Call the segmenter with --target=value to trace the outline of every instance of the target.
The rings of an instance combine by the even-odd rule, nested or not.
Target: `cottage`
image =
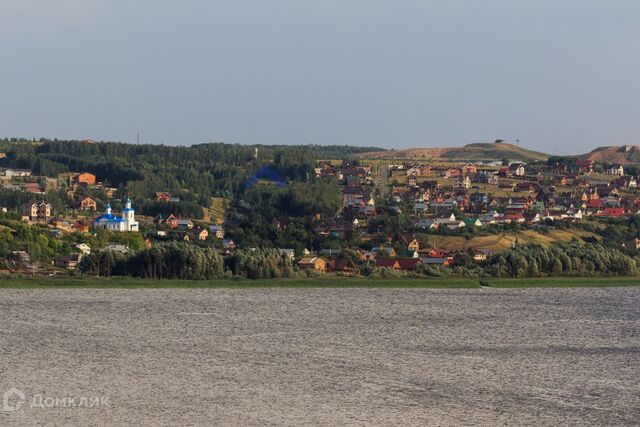
[[[406,258],[404,259],[398,259],[397,261],[399,266],[401,270],[408,271],[412,271],[416,270],[421,263],[421,262],[420,258]]]
[[[212,225],[209,227],[209,231],[218,239],[223,239],[225,235],[225,233],[224,229],[222,225]]]
[[[408,250],[413,251],[417,251],[421,248],[418,241],[415,237],[415,235],[411,235],[403,234],[399,236],[400,240],[400,241],[407,249]]]
[[[131,252],[131,250],[127,245],[119,244],[109,244],[105,247],[105,251],[106,250],[124,255],[125,255]]]
[[[4,169],[0,169],[0,175],[10,178],[19,177],[27,177],[31,176],[32,171],[24,169],[6,168],[2,168]]]
[[[510,174],[516,176],[521,177],[525,175],[525,168],[523,164],[521,163],[514,163],[510,165],[508,169],[509,169]]]
[[[88,222],[82,221],[77,221],[73,226],[73,227],[75,230],[76,231],[84,233],[89,232],[90,228],[90,224]]]
[[[59,256],[55,261],[55,265],[70,270],[75,270],[82,258],[82,254],[77,253],[75,254],[71,254],[67,256]]]
[[[359,275],[360,273],[359,267],[350,259],[346,258],[341,258],[343,259],[332,260],[329,265],[330,271],[334,272],[338,272],[350,275]]]
[[[448,178],[453,178],[462,175],[462,171],[459,169],[451,168],[453,169],[448,169],[445,173],[445,177]]]
[[[594,170],[594,167],[595,163],[593,160],[585,159],[578,159],[575,164],[578,169],[579,173],[588,174],[592,174]]]
[[[22,205],[22,215],[23,219],[27,220],[36,221],[47,221],[51,218],[52,212],[52,205],[43,201],[39,203],[37,202],[27,203]]]
[[[388,268],[397,271],[401,269],[400,264],[397,259],[381,258],[379,258],[375,260],[376,267],[381,268]]]
[[[286,249],[278,249],[279,254],[283,257],[293,261],[295,257],[295,253],[294,249],[284,248]]]
[[[76,183],[88,185],[95,185],[96,183],[96,177],[95,175],[88,172],[84,172],[72,176],[71,179],[71,184]]]
[[[624,174],[624,169],[623,165],[619,164],[611,164],[607,170],[608,175],[623,176]]]
[[[455,189],[470,189],[471,187],[471,182],[470,178],[466,175],[462,176],[455,176],[452,182],[454,190]]]
[[[440,257],[425,257],[421,258],[421,263],[427,265],[433,265],[450,266],[454,264],[454,258],[450,256],[444,256]]]
[[[192,220],[187,218],[179,218],[181,219],[177,219],[175,223],[178,228],[187,229],[191,229],[195,226]]]
[[[327,264],[326,260],[320,257],[303,257],[297,264],[300,269],[307,270],[311,270],[319,272],[325,272],[327,268]]]
[[[29,193],[36,194],[43,194],[45,193],[41,188],[39,183],[33,182],[27,182],[29,183],[25,183],[23,187],[24,191]]]
[[[171,201],[171,197],[170,193],[166,192],[156,192],[155,194],[155,198],[156,202],[167,202],[167,203]]]
[[[189,231],[189,234],[194,237],[193,238],[197,240],[204,241],[208,238],[209,234],[209,230],[202,228],[194,228]]]
[[[78,205],[81,210],[97,211],[97,202],[93,199],[90,197],[85,197],[80,200]]]
[[[478,168],[477,165],[470,163],[469,163],[462,167],[462,172],[466,174],[475,174],[478,172]]]

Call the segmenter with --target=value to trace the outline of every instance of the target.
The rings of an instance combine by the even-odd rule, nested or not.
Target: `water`
[[[466,290],[374,289],[207,289],[0,290],[0,394],[14,387],[25,395],[22,407],[12,412],[0,412],[0,425],[50,424],[93,425],[215,425],[313,424],[330,425],[636,425],[640,424],[640,291],[632,288],[584,289]],[[107,405],[30,407],[37,395],[54,398],[107,398]]]

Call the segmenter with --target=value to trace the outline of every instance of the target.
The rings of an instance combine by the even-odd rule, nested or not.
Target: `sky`
[[[640,144],[640,0],[110,0],[1,0],[0,5],[0,136],[67,138],[135,142],[137,132],[142,143],[191,144],[213,142],[252,144],[344,144],[390,148],[454,146],[495,140],[520,141],[521,146],[557,154],[578,154],[603,145]]]

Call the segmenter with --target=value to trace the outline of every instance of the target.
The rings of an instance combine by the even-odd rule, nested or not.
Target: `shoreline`
[[[1,278],[0,289],[22,289],[37,288],[60,289],[102,289],[142,288],[147,289],[188,288],[235,289],[268,288],[409,288],[439,289],[500,288],[528,288],[605,287],[631,287],[640,286],[640,277],[556,277],[536,278],[466,279],[381,278],[372,279],[340,277],[322,278],[287,278],[256,280],[248,279],[185,280],[173,279],[165,279],[157,280],[130,278],[21,278]]]

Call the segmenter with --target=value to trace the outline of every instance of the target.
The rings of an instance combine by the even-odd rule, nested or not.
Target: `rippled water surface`
[[[360,289],[207,289],[0,290],[0,394],[13,388],[25,396],[8,395],[8,411],[0,411],[0,425],[56,424],[61,425],[262,425],[266,424],[381,425],[640,425],[640,289],[488,289],[468,290]],[[40,396],[50,405],[37,405]]]

